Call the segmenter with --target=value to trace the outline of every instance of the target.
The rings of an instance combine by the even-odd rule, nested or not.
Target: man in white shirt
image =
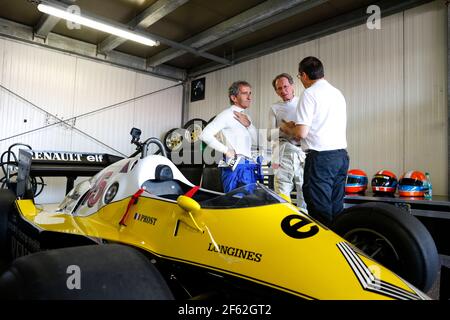
[[[297,204],[298,207],[306,208],[302,190],[303,178],[303,168],[306,155],[302,150],[299,142],[294,139],[290,138],[283,132],[278,132],[278,135],[274,134],[273,130],[278,129],[281,125],[283,120],[288,122],[296,120],[296,108],[300,98],[294,95],[293,78],[287,72],[276,76],[272,82],[276,94],[282,99],[269,108],[268,138],[271,142],[272,150],[272,168],[274,171],[274,188],[277,193],[283,194],[289,197],[295,185]],[[272,139],[273,136],[278,136],[277,140]]]
[[[345,192],[345,181],[349,163],[349,158],[346,150],[347,146],[346,133],[346,101],[341,92],[324,79],[324,70],[321,61],[314,57],[307,57],[300,62],[298,77],[305,88],[297,108],[297,118],[295,122],[283,122],[281,130],[298,141],[302,140],[302,147],[307,154],[305,165],[303,191],[309,214],[326,225],[330,225],[335,217],[342,212]]]
[[[251,150],[252,142],[257,142],[257,134],[249,116],[245,114],[245,110],[250,107],[251,101],[251,85],[245,81],[236,81],[230,87],[228,93],[231,106],[220,113],[203,130],[200,139],[202,140],[212,148],[224,154],[225,162],[228,164],[230,159],[241,159],[235,168],[231,167],[221,167],[221,175],[224,192],[228,192],[238,187],[252,183],[257,182],[257,165],[252,159]],[[225,141],[220,141],[215,137],[220,131]]]

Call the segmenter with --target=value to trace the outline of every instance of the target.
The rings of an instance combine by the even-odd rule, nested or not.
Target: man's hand
[[[248,127],[252,124],[251,123],[247,115],[241,112],[234,111],[235,119],[239,121],[243,126],[247,128]]]
[[[271,166],[272,169],[279,169],[280,165],[281,164],[276,163],[272,163]]]
[[[283,132],[288,136],[297,141],[299,141],[306,138],[309,132],[310,128],[309,126],[300,124],[296,126],[295,122],[291,121],[288,122],[284,120],[282,120],[282,125],[281,123],[280,130]]]
[[[229,149],[225,154],[227,158],[234,158],[236,155],[235,151],[233,150],[235,149]]]
[[[293,130],[295,127],[296,126],[294,121],[290,121],[288,122],[284,120],[282,120],[282,123],[280,127],[280,130],[286,134],[290,136],[294,135],[293,134]]]

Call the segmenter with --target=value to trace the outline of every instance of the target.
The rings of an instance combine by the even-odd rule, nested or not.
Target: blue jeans
[[[221,175],[224,192],[226,193],[239,187],[253,183],[261,180],[259,176],[260,167],[260,163],[256,163],[250,160],[242,159],[240,163],[236,167],[234,171],[228,167],[219,168],[221,169]]]
[[[339,149],[337,150],[323,151],[319,152],[313,150],[308,152],[306,158],[304,172],[304,176],[303,191],[309,214],[317,220],[328,226],[329,226],[335,217],[342,212],[344,203],[345,189],[345,184],[349,163],[349,158],[346,149]]]

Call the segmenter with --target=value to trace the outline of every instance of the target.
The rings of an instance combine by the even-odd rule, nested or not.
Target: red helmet
[[[372,188],[373,193],[381,193],[394,194],[396,191],[397,186],[398,182],[396,175],[390,171],[386,170],[381,170],[377,172],[376,172],[371,182]]]
[[[345,191],[347,194],[360,193],[364,193],[367,188],[368,180],[366,173],[362,170],[358,169],[353,169],[348,171],[345,187]]]
[[[399,196],[404,197],[423,197],[425,192],[427,189],[427,179],[424,173],[420,171],[409,171],[404,173],[400,179],[399,184]]]

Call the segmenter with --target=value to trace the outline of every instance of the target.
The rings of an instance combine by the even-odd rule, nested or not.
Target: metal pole
[[[182,115],[180,128],[182,128],[189,118],[189,112],[190,94],[191,82],[191,78],[187,78],[183,83],[183,88]]]

